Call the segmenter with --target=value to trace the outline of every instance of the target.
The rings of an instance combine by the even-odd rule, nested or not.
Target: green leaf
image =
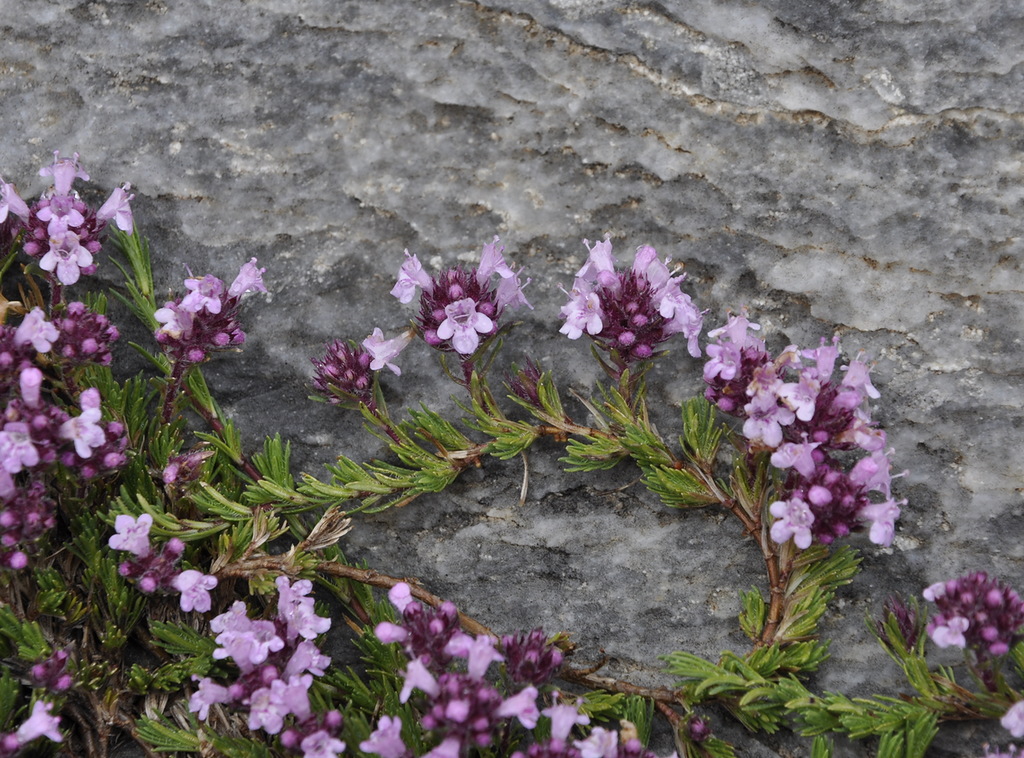
[[[750,639],[755,641],[759,640],[767,618],[767,606],[758,588],[752,588],[748,592],[740,592],[742,609],[739,618],[740,627]]]
[[[156,720],[142,715],[136,721],[135,732],[139,739],[147,743],[157,752],[184,752],[199,753],[202,742],[196,730],[185,730],[173,725],[163,716]]]
[[[685,402],[682,407],[683,434],[680,441],[683,448],[694,461],[704,468],[710,468],[716,459],[724,427],[718,420],[717,408],[703,397],[699,396]]]

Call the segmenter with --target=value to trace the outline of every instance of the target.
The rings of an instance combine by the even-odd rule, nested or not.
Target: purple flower
[[[549,717],[551,721],[551,738],[562,741],[566,740],[575,725],[588,725],[590,721],[588,716],[579,712],[578,707],[574,705],[558,704],[542,710],[542,714]]]
[[[1019,701],[1010,707],[1000,720],[1001,725],[1010,732],[1013,737],[1017,738],[1024,737],[1024,701]]]
[[[228,688],[216,683],[208,677],[200,679],[195,675],[192,680],[200,682],[198,688],[190,697],[189,710],[198,714],[198,718],[205,721],[208,717],[210,707],[215,704],[223,704],[231,702],[232,698]]]
[[[398,716],[392,717],[384,715],[379,719],[377,727],[367,740],[360,743],[359,748],[363,752],[376,754],[383,758],[405,758],[408,754],[408,749],[404,743],[401,736],[402,721]]]
[[[371,366],[374,359],[372,353],[352,343],[336,340],[326,346],[326,352],[322,358],[311,360],[315,370],[311,385],[333,405],[365,405],[372,410],[376,406],[373,395],[373,378]]]
[[[515,695],[506,699],[496,711],[496,715],[505,718],[516,717],[526,729],[532,729],[536,726],[540,713],[536,706],[536,699],[538,695],[537,689],[532,686],[528,686]]]
[[[62,742],[62,736],[59,730],[60,717],[51,715],[53,704],[42,701],[36,701],[30,716],[18,729],[15,734],[21,746],[43,735],[53,742]]]
[[[970,626],[970,621],[964,617],[954,616],[947,619],[944,624],[930,624],[928,632],[932,639],[938,647],[943,648],[952,646],[964,648],[968,645],[964,634]]]
[[[782,443],[783,437],[782,427],[791,424],[795,418],[795,414],[787,408],[779,404],[777,399],[771,392],[762,392],[755,395],[751,401],[743,407],[747,417],[743,426],[743,434],[749,440],[760,443],[769,448],[775,449]]]
[[[446,652],[452,655],[467,659],[467,671],[470,677],[477,679],[482,679],[491,663],[504,660],[503,656],[495,649],[494,639],[486,635],[474,636],[459,632],[453,636],[446,646]]]
[[[588,283],[577,280],[569,294],[570,302],[561,308],[560,314],[566,319],[559,331],[564,334],[570,339],[578,339],[585,332],[592,336],[599,335],[603,327],[603,315],[600,298],[597,293],[593,291]]]
[[[459,739],[454,737],[448,737],[437,746],[425,754],[422,758],[458,758],[461,754],[461,743]]]
[[[23,221],[28,221],[30,212],[28,207],[24,200],[18,195],[13,184],[4,182],[3,178],[0,176],[0,223],[6,221],[8,214],[12,213],[17,216]]]
[[[432,290],[432,279],[423,269],[421,264],[416,256],[405,250],[406,261],[401,266],[398,280],[390,294],[397,298],[403,304],[411,302],[415,298],[417,289],[428,291]]]
[[[479,347],[480,335],[490,334],[495,328],[493,321],[485,314],[477,310],[478,303],[471,298],[465,298],[446,305],[444,311],[446,317],[438,326],[436,332],[438,338],[442,340],[450,340],[456,351],[463,355],[471,355]]]
[[[55,325],[45,319],[45,315],[39,307],[34,307],[25,317],[15,332],[14,338],[17,343],[22,344],[31,343],[36,352],[45,353],[51,350],[52,345],[59,337],[59,332]]]
[[[602,349],[609,351],[616,366],[622,372],[632,363],[654,357],[657,346],[674,334],[683,333],[688,339],[688,351],[695,356],[701,355],[697,342],[702,324],[702,314],[694,307],[690,298],[679,289],[684,276],[672,276],[666,264],[659,260],[653,247],[646,246],[638,247],[631,270],[617,273],[610,243],[607,239],[592,246],[584,240],[589,249],[588,260],[577,273],[568,302],[560,311],[565,321],[559,331],[576,340],[586,331]]]
[[[404,582],[399,582],[390,589],[388,593],[389,600],[400,613],[404,613],[405,609],[411,603],[416,603],[412,595],[410,586]]]
[[[502,254],[504,250],[504,246],[499,246],[500,238],[496,235],[491,243],[484,245],[476,272],[476,279],[481,286],[486,286],[493,274],[497,273],[502,279],[510,279],[515,277],[515,273],[505,261]]]
[[[39,176],[53,176],[55,195],[64,196],[70,194],[72,184],[75,178],[79,178],[85,181],[89,181],[89,176],[79,164],[79,153],[75,152],[70,159],[60,157],[60,150],[54,152],[54,159],[52,165],[40,168]]]
[[[595,727],[587,738],[583,740],[576,740],[575,745],[580,751],[584,758],[617,758],[618,752],[618,743],[619,733],[612,730],[607,730],[602,727]]]
[[[87,459],[92,456],[93,450],[106,442],[106,435],[104,431],[97,423],[101,417],[99,389],[89,388],[82,392],[80,399],[82,413],[77,417],[70,418],[61,425],[59,432],[60,437],[74,442],[76,452],[80,458]]]
[[[126,183],[122,187],[114,189],[110,197],[96,212],[96,219],[106,222],[113,219],[117,227],[126,233],[131,233],[133,228],[133,217],[129,203],[136,196],[127,194],[132,185]]]
[[[770,533],[771,537],[776,543],[781,544],[793,537],[798,548],[805,549],[810,546],[812,538],[810,527],[815,522],[815,517],[806,503],[798,498],[793,498],[786,501],[777,501],[772,503],[769,509],[771,514],[776,518],[771,527]]]
[[[537,629],[527,634],[520,633],[514,636],[505,635],[502,639],[502,645],[506,661],[505,668],[513,682],[540,685],[547,683],[558,670],[563,660],[563,655],[557,647],[548,643],[543,630]]]
[[[812,452],[823,443],[818,442],[812,443],[807,442],[805,437],[803,443],[788,442],[784,443],[773,452],[770,459],[772,465],[780,469],[795,468],[804,478],[810,478],[813,474],[817,463]]]
[[[971,649],[980,664],[1005,654],[1021,639],[1020,631],[1024,623],[1024,602],[1014,590],[982,572],[977,572],[940,584],[932,585],[923,592],[925,598],[935,603],[939,613],[930,620],[926,631],[940,648],[952,645]]]
[[[179,306],[182,310],[197,314],[205,309],[208,313],[216,315],[220,313],[222,308],[222,300],[224,293],[224,284],[222,280],[212,275],[206,275],[200,278],[189,278],[184,280],[184,286],[189,292],[182,300]]]
[[[403,675],[405,680],[400,696],[400,702],[407,702],[414,689],[419,689],[427,694],[436,696],[439,690],[437,681],[420,659],[416,658],[410,661]]]
[[[63,285],[71,285],[77,282],[84,270],[90,268],[93,263],[92,252],[82,245],[80,235],[68,229],[68,219],[54,219],[50,224],[50,232],[49,249],[39,261],[40,269],[49,272],[56,271],[57,278]]]
[[[267,268],[257,268],[257,259],[254,257],[241,266],[239,273],[228,289],[228,297],[237,299],[247,292],[267,292],[262,277]]]
[[[173,586],[181,593],[180,606],[182,610],[188,612],[194,610],[200,612],[208,612],[211,608],[210,590],[214,589],[218,583],[217,577],[210,575],[205,575],[199,571],[190,569],[181,572],[173,581]]]
[[[193,322],[195,318],[195,313],[182,307],[179,303],[167,302],[164,307],[155,311],[154,316],[155,321],[163,325],[158,329],[159,333],[165,334],[172,339],[179,340],[191,332]]]
[[[31,440],[29,424],[22,422],[8,422],[0,433],[0,465],[7,473],[16,474],[24,468],[30,468],[36,466],[40,460],[39,452]]]
[[[871,522],[869,537],[870,541],[876,544],[887,547],[891,544],[894,537],[894,530],[895,520],[899,518],[901,512],[900,505],[906,504],[907,500],[895,501],[890,499],[880,503],[871,503],[861,508],[858,515],[863,519]]]
[[[346,744],[332,735],[326,730],[319,730],[305,737],[300,744],[300,748],[304,751],[304,758],[336,758],[344,752]]]
[[[216,641],[221,646],[212,653],[215,659],[232,658],[243,672],[248,672],[266,661],[269,655],[284,648],[285,640],[278,636],[276,626],[272,622],[261,620],[246,620],[250,623],[247,628],[230,629],[222,632],[217,636]]]
[[[291,585],[287,577],[281,576],[275,580],[279,592],[278,607],[278,619],[285,623],[287,630],[286,637],[289,642],[300,636],[307,640],[313,639],[331,628],[331,619],[318,616],[315,611],[314,599],[307,596],[312,590],[312,583],[308,580],[298,580]]]
[[[150,515],[145,513],[140,515],[138,519],[126,514],[119,515],[115,520],[115,527],[116,533],[109,538],[108,544],[111,549],[129,552],[139,557],[143,557],[149,554],[151,550],[149,539],[149,531],[154,519]]]
[[[373,333],[363,341],[362,345],[372,358],[369,368],[377,372],[386,366],[396,375],[402,374],[400,368],[392,362],[412,340],[412,333],[406,332],[398,337],[385,340],[381,328],[374,328]]]

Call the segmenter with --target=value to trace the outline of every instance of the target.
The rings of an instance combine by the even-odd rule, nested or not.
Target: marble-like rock
[[[281,432],[296,444],[295,468],[316,473],[339,452],[358,458],[384,454],[354,418],[308,401],[309,361],[329,338],[363,338],[375,325],[395,333],[414,315],[387,295],[406,247],[434,268],[472,259],[496,233],[533,280],[527,292],[534,306],[508,344],[509,361],[530,354],[568,385],[588,393],[600,377],[583,345],[558,336],[558,306],[587,252],[580,241],[610,235],[620,255],[647,243],[686,267],[690,292],[715,326],[730,308],[748,305],[772,345],[813,344],[838,332],[849,354],[865,351],[878,361],[873,375],[898,470],[897,494],[908,499],[892,549],[877,549],[858,536],[865,568],[826,623],[833,655],[814,685],[860,695],[906,689],[865,631],[863,620],[889,592],[916,593],[928,584],[970,570],[986,570],[1021,586],[1024,282],[1021,269],[1022,7],[1012,2],[849,3],[782,0],[623,3],[606,0],[258,0],[18,3],[0,0],[1,171],[27,195],[43,188],[35,173],[55,149],[80,152],[97,192],[129,180],[136,190],[136,219],[151,239],[161,286],[179,287],[187,266],[229,278],[253,254],[266,266],[270,295],[249,304],[246,352],[211,363],[209,380],[254,447],[266,433]],[[347,552],[387,573],[413,575],[499,631],[538,625],[572,632],[586,661],[609,655],[609,671],[646,683],[668,683],[657,656],[682,648],[709,656],[744,643],[735,623],[738,591],[763,582],[756,550],[721,513],[669,511],[641,488],[629,467],[595,477],[562,472],[556,445],[542,444],[529,455],[529,490],[519,505],[522,462],[489,462],[441,495],[358,521]],[[452,412],[451,393],[420,344],[402,355],[403,376],[384,380],[393,409],[425,402]],[[659,428],[674,437],[680,401],[701,390],[700,366],[679,346],[651,374]],[[734,733],[750,755],[802,752],[807,744]],[[958,753],[1007,736],[997,726],[957,731]]]

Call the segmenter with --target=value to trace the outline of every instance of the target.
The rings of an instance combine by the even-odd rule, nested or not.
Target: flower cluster
[[[135,557],[119,564],[119,573],[127,578],[134,579],[139,590],[147,594],[158,592],[180,592],[180,607],[185,611],[208,612],[211,608],[210,591],[217,586],[218,580],[214,577],[193,569],[181,570],[177,564],[184,552],[184,543],[175,537],[169,540],[157,551],[150,543],[149,532],[153,522],[153,517],[145,513],[136,518],[123,513],[115,519],[115,534],[109,538],[108,544],[111,549],[130,553]]]
[[[674,334],[681,333],[688,339],[688,353],[697,358],[701,355],[697,340],[701,331],[703,315],[680,288],[686,274],[674,276],[652,246],[641,246],[637,250],[630,270],[617,272],[610,241],[606,240],[591,245],[584,239],[589,251],[588,261],[577,273],[569,295],[570,301],[560,310],[565,322],[559,331],[573,340],[585,333],[612,356],[613,362],[622,370],[634,363],[654,357],[658,346]]]
[[[1008,653],[1015,643],[1024,638],[1019,632],[1024,624],[1024,602],[1014,590],[980,571],[955,579],[931,585],[922,592],[925,599],[935,603],[939,612],[928,622],[927,633],[935,644],[943,648],[952,646],[971,650],[979,664]]]
[[[420,311],[417,324],[424,339],[431,347],[468,357],[499,330],[498,321],[506,308],[531,307],[525,298],[519,276],[504,260],[497,235],[492,242],[484,246],[479,264],[473,270],[458,266],[446,269],[433,277],[426,273],[417,257],[406,252],[406,259],[401,267],[398,280],[391,292],[402,303],[410,303],[420,289]]]
[[[18,220],[7,229],[10,239],[23,232],[22,250],[37,260],[41,269],[48,272],[62,285],[73,285],[83,275],[92,275],[97,267],[93,257],[100,250],[102,233],[111,220],[123,231],[132,232],[133,224],[128,183],[115,189],[107,201],[98,209],[89,208],[72,188],[75,178],[88,181],[89,177],[78,162],[78,152],[71,158],[63,158],[57,150],[52,164],[41,169],[39,175],[52,177],[53,185],[31,207],[19,197],[13,185],[0,178],[0,222],[6,222],[11,214]]]
[[[538,687],[550,680],[562,662],[561,652],[549,645],[541,631],[505,637],[501,643],[502,654],[492,637],[467,635],[460,629],[457,610],[449,601],[436,608],[426,608],[413,600],[409,586],[401,582],[389,591],[389,598],[401,615],[401,624],[383,622],[376,627],[375,634],[381,641],[401,643],[409,660],[404,676],[405,683],[400,695],[401,702],[407,702],[417,689],[426,697],[421,725],[438,736],[440,743],[429,754],[432,758],[455,757],[472,748],[485,748],[493,743],[497,734],[515,718],[524,728],[533,729],[540,715],[537,705]],[[409,754],[401,740],[399,718],[383,717],[370,740],[359,745],[363,751],[376,753],[385,758],[399,758]],[[505,672],[516,692],[506,698],[485,677],[491,663],[506,662]],[[465,671],[454,668],[455,661],[464,661]]]
[[[238,275],[229,287],[216,276],[190,277],[183,282],[188,294],[177,300],[168,302],[154,313],[154,317],[161,325],[154,336],[178,367],[204,362],[210,352],[236,347],[244,343],[246,336],[238,320],[239,308],[243,294],[252,291],[267,292],[262,280],[265,269],[256,267],[256,259],[253,258],[242,266]]]
[[[63,738],[59,730],[60,717],[51,715],[52,704],[42,701],[36,701],[29,717],[16,731],[8,734],[0,734],[0,758],[12,758],[19,753],[24,746],[40,737],[45,737],[54,742],[61,742]]]
[[[329,403],[357,408],[361,404],[365,404],[372,411],[376,406],[373,389],[374,372],[387,368],[397,375],[401,375],[401,369],[392,362],[412,339],[411,333],[405,333],[396,338],[385,339],[381,328],[376,328],[360,345],[336,340],[328,345],[324,356],[319,359],[311,359],[315,370],[312,384],[317,391],[326,397]]]
[[[85,362],[109,363],[109,345],[118,335],[102,315],[93,312],[80,302],[54,308],[59,315],[51,322],[38,306],[27,313],[17,327],[0,323],[0,401],[4,405],[0,425],[0,566],[19,569],[27,565],[27,553],[55,523],[54,506],[46,484],[55,465],[86,480],[115,471],[126,463],[126,441],[124,425],[116,421],[103,422],[99,390],[88,387],[78,395],[79,414],[73,415],[66,410],[67,382],[56,382],[52,374]]]
[[[781,544],[791,538],[799,548],[806,548],[815,540],[826,545],[870,524],[869,538],[873,543],[888,546],[894,537],[894,525],[903,502],[892,499],[889,452],[883,452],[887,436],[871,420],[865,401],[880,396],[869,379],[869,366],[859,357],[841,368],[841,379],[833,376],[839,353],[838,339],[807,351],[791,346],[773,360],[762,341],[750,333],[761,328],[747,319],[745,311],[732,315],[726,325],[709,333],[714,342],[706,347],[709,358],[705,365],[706,397],[723,411],[744,419],[742,430],[753,451],[771,451],[771,465],[789,471],[779,498],[769,506],[775,519],[771,528],[772,539]],[[868,453],[847,470],[841,459],[857,450]],[[878,492],[883,500],[875,503],[869,495]]]
[[[317,614],[311,597],[312,583],[306,579],[290,583],[287,577],[278,577],[276,583],[279,593],[276,617],[272,620],[251,619],[242,601],[236,601],[229,611],[214,618],[211,624],[219,647],[213,653],[214,659],[231,659],[241,672],[235,682],[224,686],[207,677],[198,680],[198,687],[191,697],[189,708],[205,721],[212,705],[235,705],[247,709],[249,729],[261,729],[272,735],[279,735],[284,748],[309,758],[334,758],[345,750],[345,744],[338,737],[343,725],[341,714],[335,710],[319,716],[313,712],[308,693],[315,676],[322,676],[331,659],[321,653],[314,640],[330,628],[331,620]]]

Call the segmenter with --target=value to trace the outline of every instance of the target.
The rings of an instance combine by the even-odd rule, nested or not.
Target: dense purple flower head
[[[886,436],[871,420],[865,401],[879,396],[868,376],[869,366],[859,356],[836,375],[835,365],[839,355],[838,338],[807,351],[791,345],[773,360],[763,341],[751,334],[761,328],[749,321],[745,309],[731,315],[726,325],[710,332],[709,359],[705,365],[706,398],[723,411],[743,419],[742,432],[752,453],[768,451],[772,465],[787,472],[785,480],[769,510],[775,518],[770,536],[779,543],[792,539],[801,550],[815,541],[826,544],[868,527],[870,541],[887,547],[895,537],[895,523],[905,502],[892,499],[890,488],[891,480],[889,454],[883,452]],[[849,463],[857,452],[868,455]],[[872,493],[880,493],[882,500],[871,499]]]
[[[154,313],[155,320],[161,325],[154,337],[176,363],[186,365],[201,363],[213,352],[237,347],[245,342],[246,336],[238,319],[243,294],[252,291],[266,292],[262,279],[263,270],[255,267],[255,258],[243,265],[237,278],[230,288],[225,288],[223,281],[211,275],[186,279],[185,284],[188,293],[179,300],[169,301]]]
[[[977,572],[956,579],[931,585],[923,593],[925,599],[935,603],[939,612],[928,622],[927,633],[939,647],[955,646],[972,650],[979,663],[1006,654],[1015,643],[1022,639],[1021,628],[1024,624],[1024,604],[1016,591],[983,572]]]
[[[467,674],[448,672],[437,678],[438,690],[431,699],[430,709],[421,717],[421,723],[425,728],[438,731],[446,737],[455,737],[464,746],[485,747],[492,743],[494,728],[503,718],[497,713],[503,701],[501,694],[489,684]]]
[[[112,363],[111,345],[119,338],[119,332],[106,316],[90,310],[84,303],[76,301],[67,304],[60,315],[53,320],[59,334],[53,345],[54,354],[71,365],[79,365],[90,363],[106,366]]]
[[[502,648],[504,652],[506,671],[514,683],[521,684],[543,685],[550,681],[562,664],[563,656],[560,650],[548,642],[542,629],[536,629],[528,633],[521,632],[514,635],[507,635],[502,638]]]
[[[402,612],[400,626],[406,633],[403,646],[407,656],[411,659],[418,659],[432,671],[436,673],[444,670],[451,661],[453,656],[448,647],[450,641],[460,630],[458,613],[453,603],[447,601],[437,608],[426,607],[417,602],[408,603]]]
[[[401,268],[398,281],[390,293],[404,303],[411,302],[420,290],[420,307],[417,324],[424,339],[429,345],[443,351],[469,356],[499,330],[498,321],[506,308],[531,307],[523,294],[523,286],[516,271],[510,268],[503,258],[499,238],[495,237],[492,242],[484,246],[479,264],[473,269],[458,266],[442,270],[435,277],[427,274],[416,256],[406,252],[406,259]]]
[[[52,164],[41,169],[39,175],[52,177],[52,186],[30,207],[16,195],[12,186],[0,181],[0,221],[6,221],[9,213],[18,218],[14,232],[24,231],[23,249],[26,254],[37,259],[41,269],[52,273],[56,282],[63,285],[75,284],[82,275],[90,275],[96,271],[95,254],[100,250],[102,233],[111,219],[123,231],[130,232],[133,226],[130,202],[134,196],[127,194],[130,184],[115,189],[108,200],[98,209],[89,208],[71,187],[76,179],[88,180],[88,175],[79,164],[77,152],[70,158],[62,158],[56,150]]]
[[[659,259],[654,248],[647,246],[638,248],[632,267],[626,271],[616,272],[610,242],[606,240],[591,245],[584,240],[590,252],[587,262],[578,272],[569,295],[570,300],[560,311],[565,322],[559,331],[576,340],[585,333],[612,356],[614,362],[622,367],[653,357],[659,346],[674,334],[681,333],[688,339],[688,352],[696,358],[701,354],[697,342],[702,325],[703,315],[679,287],[686,275],[672,276],[666,264]]]
[[[372,409],[376,406],[373,395],[373,372],[371,365],[373,358],[371,354],[356,344],[339,340],[335,340],[326,346],[326,351],[322,357],[310,359],[314,367],[313,387],[333,405],[341,404],[356,407],[361,403]]]

